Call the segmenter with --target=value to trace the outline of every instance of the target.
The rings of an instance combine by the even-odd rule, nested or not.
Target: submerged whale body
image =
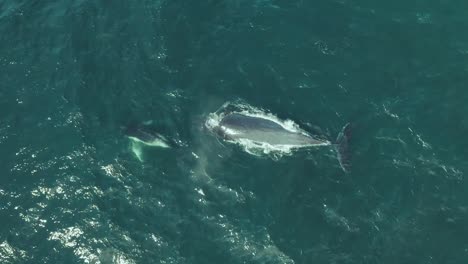
[[[239,113],[232,113],[223,117],[219,124],[216,132],[226,139],[233,140],[239,140],[243,139],[250,140],[254,142],[265,143],[275,146],[276,145],[281,145],[293,147],[300,147],[324,145],[330,145],[330,141],[316,139],[309,134],[302,130],[294,131],[287,129],[282,125],[272,120],[263,117],[251,116]]]

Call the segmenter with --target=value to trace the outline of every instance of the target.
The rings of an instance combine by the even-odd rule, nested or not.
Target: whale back
[[[219,124],[220,127],[219,132],[221,132],[225,138],[233,140],[240,140],[245,139],[254,141],[260,143],[267,143],[273,145],[288,145],[300,147],[321,144],[325,142],[313,138],[313,137],[306,133],[296,132],[288,130],[279,124],[271,120],[265,118],[245,115],[237,113],[231,113],[224,117]]]
[[[244,115],[236,113],[228,115],[224,117],[220,123],[221,126],[229,127],[229,128],[242,131],[249,130],[275,131],[280,131],[285,130],[281,125],[273,121],[263,118]]]

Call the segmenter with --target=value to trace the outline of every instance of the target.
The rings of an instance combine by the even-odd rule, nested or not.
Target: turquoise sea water
[[[466,263],[468,256],[468,183],[466,177],[468,166],[468,33],[468,3],[464,1],[295,1],[252,0],[94,1],[49,1],[1,0],[0,9],[0,263],[412,263]],[[281,118],[289,118],[333,140],[346,122],[352,122],[351,173],[341,171],[332,148],[320,148],[301,151],[277,160],[249,155],[237,146],[221,142],[202,127],[207,117],[226,101],[242,100],[253,106],[267,109]],[[131,143],[122,131],[127,124],[147,122],[178,144],[170,149],[143,147],[141,162],[132,152]]]

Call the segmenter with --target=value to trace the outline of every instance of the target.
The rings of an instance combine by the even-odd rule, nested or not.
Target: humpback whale
[[[225,104],[223,111],[212,113],[205,124],[207,128],[213,132],[218,136],[228,142],[237,143],[241,145],[251,144],[260,148],[269,148],[274,150],[287,151],[294,149],[305,148],[319,146],[331,146],[335,148],[340,166],[345,172],[349,171],[348,144],[350,133],[350,125],[346,124],[334,142],[315,136],[303,129],[293,122],[288,120],[294,124],[289,126],[287,121],[281,120],[270,114],[258,110],[251,112],[243,110],[235,111],[225,111],[230,104]]]

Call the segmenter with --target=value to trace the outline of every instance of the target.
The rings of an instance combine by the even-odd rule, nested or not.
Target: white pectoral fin
[[[140,143],[132,140],[131,143],[131,149],[134,154],[141,163],[143,161],[142,154],[142,148]]]

